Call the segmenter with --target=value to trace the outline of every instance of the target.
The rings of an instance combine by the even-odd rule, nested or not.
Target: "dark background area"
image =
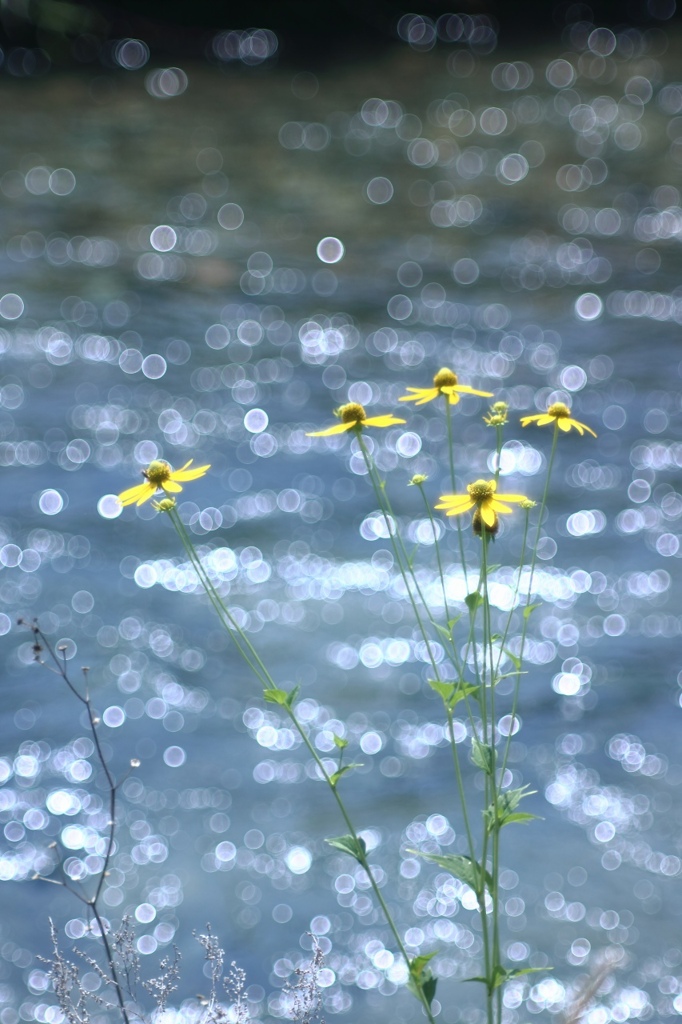
[[[597,0],[593,4],[546,0],[416,0],[403,3],[392,0],[255,0],[244,3],[210,0],[118,0],[114,3],[103,0],[4,0],[0,8],[0,44],[6,52],[15,47],[42,50],[48,56],[50,66],[107,63],[108,43],[124,38],[144,39],[154,60],[201,59],[210,53],[211,40],[221,31],[259,28],[273,30],[279,40],[275,60],[319,66],[330,60],[354,60],[398,41],[401,16],[415,13],[440,30],[450,14],[475,18],[495,29],[500,45],[512,45],[522,40],[560,39],[567,28],[580,21],[597,26],[653,28],[665,28],[680,19],[680,6],[673,0]],[[38,59],[38,73],[45,62]]]

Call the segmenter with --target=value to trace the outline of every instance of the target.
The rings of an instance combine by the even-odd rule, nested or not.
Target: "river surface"
[[[344,828],[305,751],[228,645],[186,566],[171,524],[148,505],[120,511],[114,499],[153,458],[213,467],[179,496],[179,510],[234,609],[281,685],[300,685],[301,712],[321,753],[333,757],[333,731],[347,730],[350,759],[364,764],[344,781],[346,799],[385,876],[384,889],[411,954],[438,949],[440,1020],[477,1022],[480,992],[458,981],[476,972],[481,943],[467,893],[409,849],[460,851],[462,827],[438,702],[357,447],[348,437],[309,439],[349,399],[409,422],[368,436],[400,520],[432,580],[432,541],[411,475],[425,472],[430,500],[450,490],[442,407],[399,405],[405,386],[427,387],[441,365],[511,406],[501,488],[541,498],[552,428],[520,427],[517,419],[560,399],[599,436],[561,435],[535,583],[541,608],[534,614],[512,763],[515,784],[539,790],[528,806],[544,820],[504,833],[505,954],[512,965],[554,969],[513,983],[505,998],[510,1024],[561,1009],[575,984],[611,949],[619,965],[596,1000],[590,1023],[673,1017],[682,1011],[682,758],[680,754],[680,477],[682,40],[658,31],[612,33],[578,25],[564,41],[523,53],[478,53],[452,42],[421,53],[406,44],[362,64],[318,72],[207,64],[0,80],[3,149],[0,317],[0,654],[2,658],[0,1022],[59,1021],[43,972],[51,915],[67,948],[86,930],[82,906],[64,890],[30,879],[54,863],[53,840],[84,877],[101,866],[102,788],[80,708],[58,677],[32,664],[31,642],[15,619],[35,616],[64,651],[75,682],[86,664],[113,770],[123,777],[131,757],[142,763],[121,789],[119,848],[102,907],[113,923],[131,912],[145,972],[177,943],[185,959],[178,1005],[203,990],[202,952],[191,936],[210,922],[227,954],[246,970],[254,1018],[282,1015],[278,994],[317,936],[326,958],[321,980],[326,1020],[412,1023],[420,1019],[386,926],[353,862],[323,842]],[[460,485],[493,472],[487,399],[467,396],[455,408],[455,446]],[[520,541],[513,521],[494,546],[498,607],[503,608]],[[450,525],[443,534],[455,601],[463,598]],[[480,547],[466,539],[472,566]]]

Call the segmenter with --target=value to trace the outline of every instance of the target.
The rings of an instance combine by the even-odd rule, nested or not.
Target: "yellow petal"
[[[475,502],[468,497],[463,504],[449,504],[449,503],[437,505],[434,507],[437,509],[442,509],[446,511],[446,515],[458,515],[468,511],[475,506]]]
[[[172,479],[169,480],[163,482],[161,486],[164,492],[178,493],[182,491],[183,487]]]
[[[526,496],[517,494],[496,494],[494,500],[501,500],[507,502],[519,502],[527,500]]]
[[[156,485],[146,482],[128,489],[118,495],[118,500],[122,506],[134,504],[141,504],[150,498],[155,494],[157,489]]]
[[[452,494],[450,495],[444,495],[440,496],[439,501],[446,504],[434,507],[444,507],[455,504],[463,504],[469,502],[471,499],[469,494],[457,495]]]
[[[597,436],[595,432],[590,428],[586,425],[574,419],[570,419],[569,422],[579,430],[582,437],[583,431],[586,431],[596,438]]]
[[[187,481],[196,479],[204,475],[211,468],[210,464],[189,470],[188,468],[193,460],[191,460],[181,469],[171,474],[171,479],[176,480]]]
[[[487,506],[493,513],[509,514],[513,511],[511,508],[501,503],[497,498],[490,500]],[[488,525],[492,525],[489,522]]]
[[[363,421],[363,425],[379,427],[388,427],[394,425],[406,424],[406,420],[395,417],[391,414],[387,414],[367,418]]]
[[[582,430],[580,427],[580,425],[568,418],[557,418],[556,421],[558,427],[564,432],[568,432],[571,430],[572,426],[576,426],[580,433],[582,434]]]
[[[466,385],[455,385],[451,386],[442,387],[443,392],[457,391],[461,393],[471,394],[482,397],[494,397],[493,393],[478,390]]]
[[[350,430],[357,426],[359,421],[353,421],[345,423],[340,423],[321,431],[308,433],[305,436],[312,437],[320,437],[336,435]]]
[[[495,523],[495,517],[496,519],[494,504],[497,508],[497,502],[493,503],[491,499],[489,501],[481,505],[480,510],[481,517],[484,523],[489,527],[493,527]]]

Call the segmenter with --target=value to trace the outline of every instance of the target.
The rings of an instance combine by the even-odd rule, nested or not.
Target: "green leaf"
[[[512,823],[527,823],[532,820],[540,820],[538,816],[534,814],[525,812],[516,812],[506,816],[502,822],[502,826]]]
[[[462,615],[458,615],[450,620],[449,619],[447,625],[449,630],[452,631],[453,627],[460,621]]]
[[[428,679],[430,687],[441,696],[446,707],[452,709],[462,700],[469,696],[473,696],[477,700],[480,689],[478,685],[467,683],[462,680],[455,682],[450,682]]]
[[[447,628],[438,624],[434,624],[437,633],[445,640],[449,643],[452,641],[452,637],[450,629]]]
[[[501,563],[497,563],[499,564],[492,564],[487,566],[487,574],[489,575],[501,568]]]
[[[428,682],[432,689],[439,694],[445,703],[448,704],[453,694],[455,687],[452,682],[429,679]]]
[[[263,693],[264,699],[269,702],[276,703],[283,706],[286,705],[287,692],[281,689],[275,688],[271,688],[269,689],[265,689]]]
[[[537,792],[529,789],[527,785],[520,788],[499,794],[497,804],[492,804],[483,812],[487,830],[491,832],[512,823],[526,823],[538,816],[515,810],[522,799]]]
[[[331,775],[329,780],[332,786],[335,787],[342,776],[347,772],[353,769],[363,767],[363,765],[358,763],[351,763],[343,766]]]
[[[409,966],[410,975],[407,984],[408,989],[421,1001],[421,992],[430,1007],[436,993],[437,980],[433,975],[428,965],[430,960],[436,955],[436,951],[421,955],[410,961]]]
[[[273,688],[265,689],[263,693],[264,699],[269,702],[284,706],[291,709],[301,687],[297,686],[288,693],[280,688]]]
[[[509,979],[527,974],[553,970],[553,967],[526,967],[528,968],[508,969],[507,972],[507,976]]]
[[[508,968],[498,965],[496,968],[492,986],[493,990],[499,987],[514,978],[527,974],[550,969],[550,968],[531,967],[525,968]]]
[[[421,954],[411,960],[409,964],[410,972],[417,977],[421,976],[425,968],[433,958],[437,955],[437,951],[433,951],[425,954]]]
[[[473,763],[480,769],[490,776],[493,773],[495,760],[493,747],[483,743],[474,737],[472,738],[471,755]]]
[[[511,812],[517,807],[521,800],[538,792],[534,790],[530,790],[528,785],[515,789],[505,791],[499,795],[498,805],[500,809],[506,812]]]
[[[477,700],[479,699],[480,693],[480,686],[473,684],[469,684],[461,681],[455,685],[455,692],[453,695],[450,706],[453,708],[462,700],[470,696]]]
[[[492,878],[489,872],[483,870],[479,864],[466,855],[452,854],[430,854],[415,850],[407,851],[437,864],[456,878],[470,886],[478,895],[482,892],[484,885],[492,888]]]
[[[522,662],[521,658],[514,654],[507,648],[502,648],[504,653],[510,660],[514,666],[518,673],[520,672],[522,667]]]
[[[328,844],[337,849],[354,857],[360,864],[364,865],[366,857],[366,843],[359,837],[356,838],[351,835],[344,835],[344,836],[328,838],[325,840]]]
[[[300,690],[300,686],[298,685],[291,690],[287,696],[286,701],[286,706],[290,709],[292,708],[293,704],[297,697]]]
[[[483,604],[484,598],[479,592],[476,591],[469,594],[465,597],[465,602],[471,615],[473,615],[481,604]]]
[[[431,1007],[436,991],[438,979],[431,974],[430,974],[428,978],[423,978],[421,987],[429,1007]]]
[[[333,741],[335,745],[338,749],[345,749],[348,745],[348,740],[336,734],[333,734]]]
[[[532,604],[526,606],[523,610],[523,617],[527,620],[535,609],[541,606],[542,602],[538,603]]]

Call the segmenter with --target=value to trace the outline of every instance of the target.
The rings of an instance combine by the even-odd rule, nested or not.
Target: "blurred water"
[[[53,1020],[37,953],[46,951],[48,914],[75,940],[84,930],[79,906],[67,894],[29,879],[52,861],[47,846],[58,835],[85,871],[97,871],[102,818],[84,725],[60,680],[32,666],[30,644],[12,623],[35,614],[77,669],[88,663],[116,771],[138,756],[142,766],[123,788],[120,849],[105,900],[112,920],[137,907],[140,951],[151,963],[175,941],[184,953],[188,998],[205,984],[191,933],[210,920],[228,952],[247,970],[254,1011],[262,1016],[317,932],[326,954],[325,1014],[345,1020],[415,1021],[419,1007],[395,988],[400,976],[386,928],[352,863],[323,843],[343,828],[294,736],[258,692],[187,577],[175,535],[148,505],[117,514],[109,496],[133,484],[151,458],[212,463],[211,474],[186,488],[179,508],[203,552],[210,552],[233,605],[281,684],[301,683],[304,715],[322,752],[345,722],[351,758],[365,764],[345,785],[348,801],[386,875],[386,891],[412,952],[437,948],[443,1021],[471,1020],[478,993],[454,980],[471,974],[480,945],[472,915],[448,876],[410,857],[410,846],[459,850],[461,825],[440,714],[355,446],[346,438],[308,439],[344,400],[361,401],[371,413],[396,411],[405,386],[426,386],[442,364],[512,405],[513,417],[503,463],[506,488],[540,498],[551,432],[518,426],[518,415],[544,409],[550,396],[568,401],[599,438],[562,436],[537,584],[543,606],[534,622],[519,734],[512,746],[515,781],[540,789],[532,808],[546,820],[505,836],[506,950],[512,963],[555,967],[548,981],[509,990],[509,1021],[562,1006],[568,988],[606,946],[622,948],[630,957],[590,1020],[668,1017],[682,1009],[678,727],[680,497],[679,356],[682,129],[679,38],[578,28],[565,45],[524,54],[398,49],[369,64],[318,74],[196,66],[19,81],[4,77],[0,436],[3,489],[0,554],[4,680],[1,812],[4,822],[0,1021]],[[432,499],[449,489],[442,410],[434,404],[407,412],[408,425],[376,434],[374,453],[404,523],[423,517],[410,477],[424,471]],[[456,408],[456,454],[463,481],[487,474],[492,433],[482,423],[486,400],[466,397]],[[515,526],[503,528],[494,553],[502,586],[519,550]],[[427,567],[431,549],[416,529]]]

